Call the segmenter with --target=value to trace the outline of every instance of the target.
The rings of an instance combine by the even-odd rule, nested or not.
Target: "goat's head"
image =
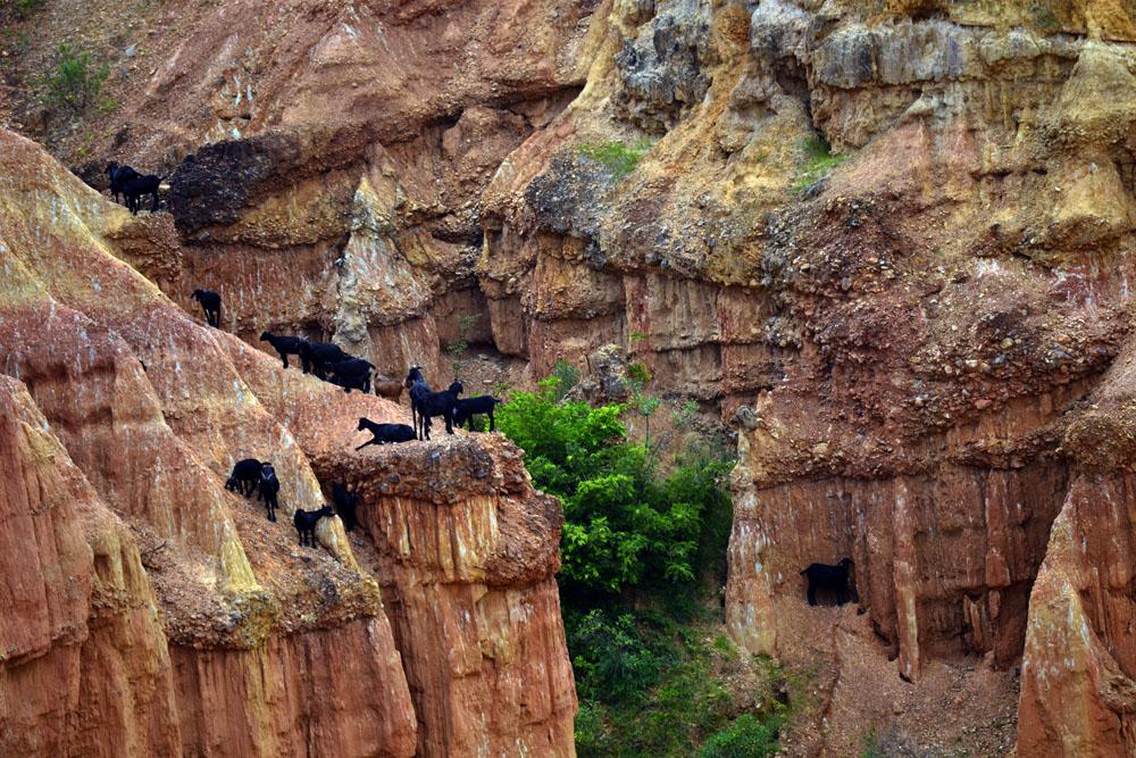
[[[360,417],[358,421],[357,431],[361,431],[365,430],[370,422],[366,417]]]
[[[201,289],[195,289],[191,295],[191,299],[200,301],[204,294],[204,291]]]
[[[263,331],[260,337],[260,341],[268,341],[274,336],[268,331]]]
[[[115,161],[109,161],[106,167],[106,172],[108,176],[113,177],[120,165]]]
[[[464,387],[460,380],[455,379],[449,387],[449,391],[456,395],[460,395],[464,391]]]
[[[837,564],[846,571],[849,571],[853,567],[853,563],[852,559],[848,558],[844,558]]]

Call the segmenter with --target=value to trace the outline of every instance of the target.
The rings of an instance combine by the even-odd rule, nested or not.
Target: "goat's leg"
[[[488,413],[489,421],[489,431],[494,433],[495,429],[494,412],[492,406],[491,406]]]
[[[807,595],[808,601],[809,606],[816,606],[816,600],[815,587],[810,579]]]
[[[280,352],[279,354],[282,360],[283,368],[287,369],[289,367],[288,356],[287,352]]]
[[[354,449],[357,451],[361,450],[366,447],[373,444],[378,444],[377,436]]]
[[[454,434],[453,427],[453,419],[452,410],[448,410],[442,414],[445,421],[445,425],[447,433],[451,435]],[[472,422],[472,415],[471,420]]]

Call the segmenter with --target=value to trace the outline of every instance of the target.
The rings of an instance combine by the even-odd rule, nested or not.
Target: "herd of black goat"
[[[356,448],[430,439],[431,419],[441,416],[448,434],[453,434],[453,426],[465,423],[472,432],[474,416],[488,415],[490,432],[495,430],[494,410],[501,401],[489,395],[463,399],[459,397],[465,388],[457,379],[447,389],[436,392],[431,389],[419,366],[412,366],[402,383],[377,373],[372,377],[375,366],[364,359],[352,356],[334,344],[263,331],[260,340],[271,344],[287,370],[290,354],[298,357],[303,372],[340,386],[349,394],[354,388],[368,394],[373,386],[376,394],[397,403],[404,388],[409,391],[412,425],[373,422],[363,416],[358,420],[357,431],[370,431],[372,438]],[[225,487],[248,498],[255,493],[265,504],[269,521],[275,522],[280,484],[272,464],[251,458],[237,461]],[[321,518],[338,515],[349,533],[357,526],[356,512],[360,496],[337,482],[332,489],[332,504],[314,511],[296,510],[293,520],[301,546],[316,547],[315,528]],[[129,166],[111,162],[106,167],[112,195],[117,203],[121,195],[133,215],[140,211],[143,198],[151,197],[151,211],[158,211],[160,186],[165,177],[142,174]],[[807,598],[809,605],[817,605],[817,591],[833,593],[837,606],[857,597],[854,581],[852,560],[845,558],[834,566],[815,562],[799,573],[807,579]],[[201,305],[206,322],[212,327],[221,328],[222,299],[218,292],[197,288],[190,297]]]
[[[376,395],[398,402],[404,388],[409,391],[413,426],[394,423],[378,423],[362,416],[358,421],[357,431],[369,431],[373,438],[355,448],[430,439],[431,419],[442,416],[448,433],[453,434],[453,427],[465,423],[472,432],[474,418],[479,415],[488,415],[490,432],[495,430],[494,410],[501,400],[488,395],[469,398],[459,398],[465,387],[456,379],[446,390],[435,392],[430,388],[420,366],[411,366],[404,381],[399,382],[379,374],[372,375],[375,366],[364,359],[352,356],[333,344],[264,331],[259,340],[269,343],[280,357],[285,369],[289,368],[289,355],[298,357],[302,371],[341,387],[348,393],[355,389],[369,394],[373,386]],[[236,462],[226,485],[227,489],[249,498],[255,494],[264,502],[269,520],[275,522],[280,484],[272,463],[250,458]],[[314,511],[296,510],[293,520],[301,546],[315,546],[314,530],[321,518],[338,514],[349,532],[357,523],[355,513],[359,496],[337,482],[332,491],[333,504]],[[211,326],[220,328],[221,296],[212,290],[196,289],[191,297],[200,304],[206,321]]]
[[[430,439],[431,419],[442,416],[448,433],[453,434],[453,426],[466,423],[472,432],[474,416],[488,415],[490,432],[495,429],[494,409],[501,401],[491,396],[459,399],[464,388],[456,379],[445,391],[433,392],[418,366],[411,367],[405,380],[401,382],[374,372],[376,367],[367,360],[350,355],[335,344],[263,331],[259,340],[269,343],[280,357],[285,369],[289,367],[289,355],[298,357],[303,372],[340,386],[348,393],[356,389],[366,394],[371,392],[397,403],[404,388],[409,390],[413,425],[374,422],[364,417],[359,419],[357,431],[370,431],[372,438],[355,449],[360,450],[368,446]],[[141,173],[132,167],[111,161],[105,166],[111,194],[116,202],[124,202],[133,215],[141,211],[145,198],[150,198],[150,211],[159,210],[161,186],[166,177]],[[275,523],[280,484],[272,463],[249,458],[236,462],[226,483],[227,489],[249,498],[255,494],[264,502],[269,520]],[[333,504],[314,511],[296,510],[293,520],[301,545],[315,546],[314,530],[320,518],[338,514],[349,532],[355,528],[358,495],[337,482],[332,489]],[[206,322],[212,327],[222,328],[222,299],[219,293],[206,289],[195,289],[190,297],[200,305]]]

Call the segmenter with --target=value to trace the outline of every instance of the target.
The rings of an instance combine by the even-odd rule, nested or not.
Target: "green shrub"
[[[551,375],[560,381],[557,387],[557,401],[561,400],[579,383],[580,373],[576,367],[564,360],[558,360],[555,364]]]
[[[41,81],[42,98],[46,106],[74,115],[80,113],[96,101],[103,84],[109,75],[110,69],[106,63],[96,66],[89,52],[76,49],[67,43],[61,43],[56,49],[54,62],[50,71]]]
[[[621,141],[615,140],[596,143],[583,143],[578,148],[579,154],[604,166],[612,175],[613,179],[618,181],[634,171],[641,159],[652,147],[651,140],[641,139],[630,146],[626,145]]]
[[[712,735],[706,740],[698,754],[700,758],[761,758],[775,754],[779,748],[778,735],[781,722],[780,717],[773,715],[761,720],[750,714],[742,714],[730,726]]]
[[[695,756],[704,738],[728,727],[732,718],[755,701],[738,699],[713,672],[714,665],[737,665],[738,651],[721,635],[710,644],[703,629],[683,625],[718,612],[705,609],[700,589],[719,585],[725,574],[725,551],[733,514],[725,479],[733,463],[708,444],[693,445],[663,468],[648,446],[629,440],[622,416],[631,408],[644,414],[642,404],[596,406],[564,399],[564,386],[579,379],[573,368],[562,364],[535,392],[514,392],[497,413],[498,428],[525,451],[525,464],[537,487],[560,498],[564,511],[559,582],[567,641],[581,704],[576,726],[577,752],[582,756]],[[634,380],[633,397],[658,403]],[[740,746],[748,733],[738,727],[735,742]],[[651,381],[645,365],[638,381]]]
[[[802,194],[817,182],[829,175],[834,169],[847,160],[848,156],[832,154],[830,145],[823,136],[815,135],[805,139],[802,146],[805,157],[804,162],[799,171],[797,180],[793,188],[798,194]]]
[[[37,10],[43,6],[45,0],[11,0],[7,5],[12,8],[17,18],[21,20],[25,20]]]
[[[613,753],[612,739],[605,722],[605,714],[607,709],[601,704],[596,702],[582,699],[575,723],[575,740],[577,753],[580,758],[605,758]]]
[[[569,646],[575,652],[572,662],[578,685],[578,691],[582,699],[617,704],[641,700],[658,681],[661,669],[660,657],[650,650],[640,638],[634,619],[630,614],[622,614],[613,619],[603,609],[593,609],[570,628]]]

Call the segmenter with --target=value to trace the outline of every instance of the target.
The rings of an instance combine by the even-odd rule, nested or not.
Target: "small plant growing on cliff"
[[[802,144],[804,155],[804,161],[794,185],[794,191],[798,194],[804,194],[818,182],[827,177],[834,169],[847,160],[848,156],[838,155],[832,153],[830,144],[820,134],[806,138]]]
[[[580,374],[578,369],[568,362],[561,359],[556,362],[553,369],[552,374],[558,381],[556,393],[558,401],[563,399],[579,382]]]
[[[458,325],[459,339],[447,345],[445,349],[451,360],[451,366],[455,376],[461,373],[463,365],[463,358],[469,347],[469,339],[473,329],[479,321],[479,316],[475,314],[466,314],[458,318]]]
[[[653,146],[649,139],[643,138],[629,146],[621,141],[615,140],[596,143],[584,143],[579,146],[578,151],[580,155],[601,164],[611,173],[614,180],[618,181],[634,171],[643,157]]]
[[[82,112],[97,100],[100,91],[110,72],[109,64],[96,65],[90,52],[78,49],[67,43],[62,43],[56,48],[53,67],[40,81],[42,99],[45,105],[73,116]]]
[[[1046,32],[1052,32],[1056,31],[1060,28],[1060,24],[1056,15],[1048,3],[1042,2],[1035,2],[1030,5],[1029,10],[1030,16],[1033,23],[1040,30]]]

